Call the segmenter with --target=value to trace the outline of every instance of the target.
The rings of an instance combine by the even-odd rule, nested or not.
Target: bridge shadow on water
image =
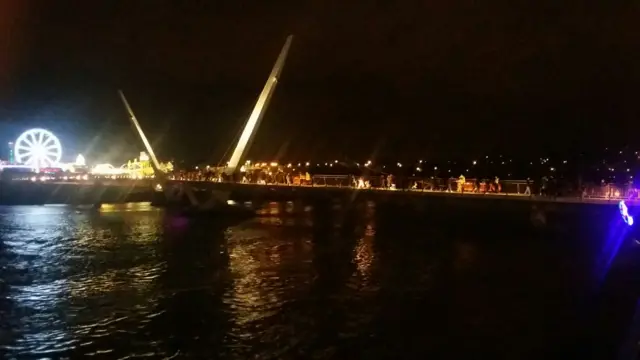
[[[238,359],[358,358],[479,357],[533,359],[554,357],[613,358],[624,342],[632,320],[640,286],[640,248],[614,208],[491,209],[461,212],[444,206],[425,209],[409,204],[360,202],[341,203],[328,200],[311,204],[265,203],[257,218],[235,225],[212,219],[195,220],[176,216],[142,205],[105,205],[99,212],[68,207],[0,207],[0,355],[23,358],[91,357],[110,358],[148,354],[159,357],[217,358]]]

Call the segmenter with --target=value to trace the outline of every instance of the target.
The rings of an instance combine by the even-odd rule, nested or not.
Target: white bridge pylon
[[[143,131],[138,121],[123,92],[119,89],[119,94],[128,113],[129,117],[145,147],[152,161],[151,162],[155,177],[162,183],[162,189],[166,197],[170,200],[174,197],[180,198],[183,193],[186,194],[190,202],[193,207],[198,207],[199,204],[191,188],[184,184],[180,184],[178,187],[178,192],[176,193],[166,188],[166,178],[163,171],[160,169],[160,165],[149,141]]]
[[[137,131],[152,161],[153,170],[155,174],[159,176],[161,172],[159,163],[150,143],[142,130],[136,117],[125,96],[123,92],[120,89],[118,92],[125,107],[133,124]]]
[[[232,155],[225,173],[230,174],[234,173],[238,167],[239,162],[243,159],[249,147],[270,100],[276,86],[294,36],[289,35],[279,55],[267,81],[246,123],[243,131],[236,147]],[[161,182],[166,183],[166,179],[155,154],[123,92],[118,90],[120,97],[129,115],[130,120],[136,129],[140,138],[148,152],[155,175]],[[212,207],[216,203],[226,203],[229,193],[212,192],[212,197],[209,201],[200,206],[191,188],[186,184],[180,184],[179,189],[180,194],[186,193],[193,207]],[[170,197],[169,190],[163,187],[164,192],[167,197]]]
[[[237,145],[231,157],[225,172],[228,175],[233,174],[240,164],[248,150],[265,112],[277,84],[292,42],[293,36],[289,34],[265,85],[246,123]]]

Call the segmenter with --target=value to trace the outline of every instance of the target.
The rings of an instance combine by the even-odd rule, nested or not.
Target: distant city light
[[[80,154],[76,157],[75,164],[75,165],[80,166],[85,166],[86,164],[86,162],[84,156],[81,154]]]
[[[91,173],[95,175],[123,175],[128,173],[128,171],[124,169],[120,168],[116,168],[112,165],[107,163],[105,164],[99,164],[95,166],[91,169]]]

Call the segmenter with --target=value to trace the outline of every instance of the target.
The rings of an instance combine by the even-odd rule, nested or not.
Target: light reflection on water
[[[88,345],[83,338],[90,333],[94,336],[104,333],[105,323],[112,327],[116,321],[134,323],[154,308],[154,294],[149,291],[163,268],[162,259],[157,258],[157,252],[147,244],[156,240],[162,234],[160,213],[140,205],[134,213],[129,205],[121,210],[129,212],[125,217],[109,215],[114,210],[109,208],[103,213],[56,206],[48,207],[0,207],[0,263],[2,267],[2,299],[12,310],[2,316],[12,325],[2,332],[14,341],[2,344],[15,355],[50,356]],[[132,304],[142,311],[130,315]],[[121,256],[122,251],[129,255]]]
[[[581,270],[562,263],[565,278],[552,271],[556,259],[545,254],[548,244],[532,241],[500,244],[448,235],[446,227],[425,227],[419,232],[407,227],[382,228],[374,204],[359,204],[354,219],[329,207],[333,222],[305,208],[296,211],[296,205],[270,203],[257,219],[229,227],[211,220],[198,222],[169,215],[146,204],[105,205],[100,211],[58,207],[0,207],[0,355],[24,358],[46,358],[96,356],[102,358],[149,357],[238,358],[397,358],[433,354],[466,339],[464,348],[478,349],[477,335],[487,334],[535,354],[541,339],[531,335],[555,329],[556,324],[536,321],[554,310],[546,298],[565,305],[571,277]],[[514,317],[527,331],[512,327]],[[528,283],[509,277],[514,272]],[[507,274],[499,271],[506,263],[510,270]],[[543,267],[535,256],[546,257]]]

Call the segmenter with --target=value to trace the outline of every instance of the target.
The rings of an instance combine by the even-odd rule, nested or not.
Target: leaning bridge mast
[[[225,171],[227,175],[232,174],[237,171],[239,166],[246,155],[265,112],[277,84],[292,42],[293,36],[289,34],[265,85],[255,105],[253,110],[245,124],[244,129],[238,141],[238,143],[232,155]]]

